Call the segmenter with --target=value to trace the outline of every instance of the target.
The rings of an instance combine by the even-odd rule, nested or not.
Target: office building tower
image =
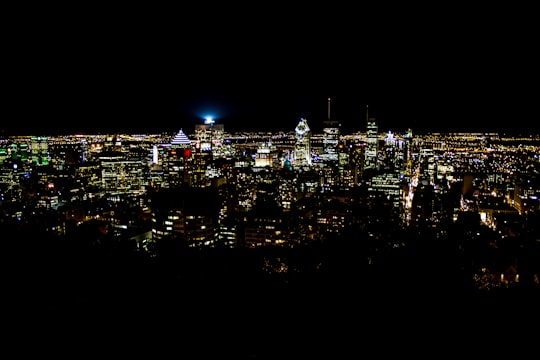
[[[37,137],[32,137],[30,146],[31,152],[31,158],[32,162],[36,165],[49,165],[50,157],[48,147],[48,138],[44,137],[36,136]]]
[[[338,167],[339,157],[339,148],[340,134],[339,123],[330,117],[330,98],[328,98],[328,117],[323,123],[323,150],[321,155],[322,165],[320,172],[321,172],[321,187],[322,191],[331,191],[336,185],[339,171]]]
[[[302,117],[295,129],[295,136],[296,140],[294,150],[294,157],[293,166],[297,169],[307,168],[311,167],[312,163],[311,154],[311,130],[307,123],[307,120]]]
[[[328,97],[328,115],[327,119],[323,123],[323,154],[321,154],[322,159],[325,164],[333,164],[337,163],[338,159],[338,149],[340,138],[340,125],[336,120],[331,119],[330,114],[330,103],[331,99]]]
[[[528,214],[540,211],[540,177],[535,174],[531,174],[523,175],[523,174],[516,179],[514,194],[513,198],[514,202],[513,203],[516,210],[521,214]]]
[[[254,170],[259,170],[259,169],[268,167],[271,168],[274,166],[274,160],[277,155],[276,147],[270,141],[262,143],[258,146],[256,151],[255,158]]]
[[[382,194],[386,199],[391,200],[395,215],[401,216],[404,206],[404,191],[405,185],[401,176],[397,173],[384,173],[373,176],[368,190],[371,194],[375,193]]]
[[[219,210],[218,192],[213,188],[198,189],[194,188],[179,188],[164,190],[152,195],[152,229],[153,239],[158,243],[162,242],[173,243],[175,247],[182,246],[193,248],[214,247],[217,236],[217,221]]]
[[[192,145],[191,141],[183,131],[179,129],[179,131],[172,140],[168,148],[167,160],[164,173],[169,187],[176,187],[184,185],[190,185],[192,169]]]
[[[216,124],[212,118],[209,117],[205,119],[204,124],[195,124],[195,140],[198,145],[201,151],[205,152],[209,151],[212,155],[217,157],[221,156],[223,151],[224,133],[224,124]]]
[[[365,143],[352,143],[347,145],[340,145],[339,150],[339,163],[338,167],[339,171],[338,179],[338,183],[341,190],[349,190],[353,187],[358,185],[362,181],[365,159]]]
[[[378,169],[378,125],[375,118],[369,118],[366,109],[367,125],[366,131],[367,143],[367,148],[365,153],[366,157],[366,161],[365,163],[366,169]]]
[[[102,189],[106,191],[108,195],[108,199],[112,201],[120,201],[122,197],[127,195],[138,196],[143,190],[142,184],[143,180],[143,170],[145,166],[145,159],[134,158],[130,158],[122,152],[113,148],[103,151],[99,155],[99,163],[101,171],[101,183]]]

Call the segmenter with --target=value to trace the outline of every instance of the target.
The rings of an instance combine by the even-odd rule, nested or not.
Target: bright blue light
[[[212,116],[206,116],[205,119],[204,123],[207,124],[212,124],[216,121],[214,121]]]

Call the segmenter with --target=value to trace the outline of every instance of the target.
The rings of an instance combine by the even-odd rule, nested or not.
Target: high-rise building
[[[377,169],[378,167],[377,159],[378,155],[378,125],[375,118],[369,118],[367,108],[366,109],[367,126],[366,130],[367,144],[367,148],[365,154],[366,158],[365,167],[367,169]]]
[[[152,234],[154,240],[159,243],[167,240],[177,242],[178,245],[184,244],[185,246],[197,248],[204,247],[214,247],[217,236],[217,221],[219,210],[218,194],[215,188],[185,188],[169,189],[153,194],[152,201]]]
[[[338,178],[339,172],[338,166],[339,162],[339,152],[340,132],[339,123],[330,117],[330,98],[328,98],[328,117],[323,123],[323,151],[321,155],[322,164],[321,173],[321,185],[323,191],[330,191],[336,184]]]
[[[272,168],[274,164],[275,158],[277,153],[276,148],[270,140],[269,142],[265,142],[260,144],[257,148],[255,156],[255,161],[254,168],[257,169],[268,167]]]
[[[404,204],[403,202],[404,198],[404,185],[402,179],[398,173],[392,172],[394,173],[386,173],[380,174],[373,176],[368,190],[371,193],[376,193],[383,194],[386,198],[392,201],[394,212],[399,215],[402,213]]]
[[[48,165],[50,160],[48,145],[48,139],[49,138],[45,137],[36,136],[31,138],[31,155],[32,163],[38,165]]]
[[[101,172],[101,185],[103,190],[107,191],[110,200],[117,201],[121,199],[116,196],[132,194],[130,195],[139,194],[142,190],[143,169],[145,164],[143,159],[130,159],[121,151],[112,148],[101,152],[99,155],[99,161]]]
[[[311,154],[311,130],[307,123],[307,119],[303,118],[302,117],[295,129],[295,133],[296,143],[295,142],[293,165],[296,169],[307,168],[311,167],[312,163]]]
[[[206,118],[203,124],[195,124],[195,140],[202,152],[203,151],[210,151],[213,155],[217,156],[221,155],[224,139],[224,124],[216,124],[212,118]]]
[[[165,171],[167,182],[169,187],[176,187],[184,185],[190,185],[192,169],[192,145],[191,141],[183,131],[181,129],[171,141],[170,145],[168,148],[167,161]]]
[[[331,119],[330,114],[330,103],[331,99],[328,97],[328,115],[327,119],[323,123],[323,154],[321,154],[321,158],[325,164],[333,164],[337,163],[338,159],[338,148],[340,137],[340,125],[336,120]]]

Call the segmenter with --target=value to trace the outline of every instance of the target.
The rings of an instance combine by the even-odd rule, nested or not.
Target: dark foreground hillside
[[[43,236],[4,242],[2,258],[4,325],[10,343],[23,353],[59,355],[80,354],[109,355],[148,354],[155,356],[162,352],[184,359],[232,356],[236,358],[329,358],[358,357],[375,352],[383,357],[398,351],[402,354],[429,356],[432,347],[444,348],[448,355],[497,353],[497,349],[519,351],[531,347],[539,333],[540,292],[536,286],[521,286],[483,291],[472,288],[467,270],[455,263],[453,257],[426,257],[420,252],[400,252],[384,254],[367,261],[363,249],[345,244],[341,247],[323,246],[292,250],[272,249],[259,250],[233,249],[187,250],[174,255],[163,253],[153,257],[113,247],[90,249]]]

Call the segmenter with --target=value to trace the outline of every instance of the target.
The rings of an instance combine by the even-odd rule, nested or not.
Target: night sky
[[[46,17],[39,11],[12,13],[13,26],[6,36],[4,78],[5,94],[1,130],[5,133],[125,132],[190,131],[209,114],[227,130],[292,130],[301,118],[306,118],[314,131],[318,131],[328,116],[328,98],[332,99],[330,117],[339,122],[344,132],[365,130],[366,104],[382,130],[402,131],[410,128],[417,133],[433,131],[486,131],[539,133],[537,54],[534,48],[533,27],[526,10],[502,8],[484,9],[427,9],[421,14],[409,7],[388,12],[330,7],[283,10],[279,8],[245,9],[243,15],[229,15],[235,11],[213,6],[173,13],[167,17],[140,9],[108,9],[108,13],[95,9],[75,9],[72,17],[58,15],[48,7]]]

